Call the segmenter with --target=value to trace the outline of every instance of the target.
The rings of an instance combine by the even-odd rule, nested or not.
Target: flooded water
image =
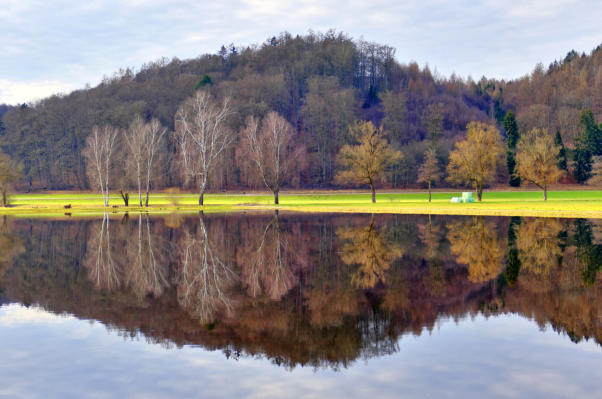
[[[391,215],[322,215],[262,213],[152,217],[144,215],[65,220],[0,218],[0,397],[91,398],[248,397],[252,398],[479,397],[601,398],[602,390],[602,220]]]

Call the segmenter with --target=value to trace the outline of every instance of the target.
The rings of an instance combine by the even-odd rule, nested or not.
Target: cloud
[[[489,0],[485,3],[489,6],[506,15],[513,17],[529,19],[533,18],[537,19],[542,18],[546,18],[560,15],[570,7],[575,6],[578,2],[575,0],[556,0],[552,1],[548,0],[511,0],[503,2],[493,0]]]
[[[65,94],[77,88],[76,86],[57,81],[18,81],[0,80],[0,103],[13,104],[17,104],[33,102],[52,95],[59,94]]]

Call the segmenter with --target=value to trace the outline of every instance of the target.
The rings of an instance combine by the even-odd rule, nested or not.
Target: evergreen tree
[[[507,165],[509,177],[509,185],[515,187],[519,187],[521,182],[520,177],[515,175],[515,170],[516,162],[515,157],[516,145],[520,136],[519,135],[518,127],[514,113],[509,110],[504,118],[504,127],[507,137]]]
[[[566,153],[566,149],[563,143],[563,141],[560,132],[557,130],[555,138],[555,144],[560,147],[560,151],[558,157],[559,158],[558,163],[558,168],[565,171],[568,171],[567,158]]]
[[[208,75],[204,75],[197,83],[194,88],[196,90],[198,90],[206,86],[213,86],[213,82],[210,76]]]
[[[574,164],[574,170],[573,174],[576,181],[582,184],[586,182],[590,178],[591,174],[592,166],[592,155],[586,143],[585,144],[582,140],[578,140],[573,156]]]
[[[593,113],[591,109],[587,109],[582,111],[580,115],[580,123],[582,131],[581,138],[586,146],[591,155],[602,155],[602,131],[595,121]]]

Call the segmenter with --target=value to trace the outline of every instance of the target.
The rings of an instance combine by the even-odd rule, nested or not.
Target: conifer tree
[[[563,143],[562,137],[559,130],[556,131],[555,141],[555,145],[559,146],[560,150],[558,156],[558,168],[565,171],[568,171],[567,158],[566,153],[566,149]]]
[[[510,111],[506,113],[503,124],[507,135],[507,165],[509,177],[509,184],[513,187],[519,187],[521,183],[520,177],[515,173],[516,161],[515,157],[516,145],[520,137],[514,112]]]
[[[582,111],[580,115],[581,135],[581,140],[592,156],[602,155],[602,131],[595,121],[593,112],[590,108]]]
[[[592,155],[586,143],[582,140],[578,140],[576,144],[575,150],[573,154],[574,165],[574,169],[573,173],[574,177],[577,182],[582,184],[586,182],[591,176],[592,164]]]

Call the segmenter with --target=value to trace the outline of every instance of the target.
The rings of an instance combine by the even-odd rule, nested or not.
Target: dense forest
[[[439,76],[415,63],[400,64],[392,47],[351,38],[342,33],[331,31],[297,36],[283,33],[261,44],[247,47],[222,46],[217,54],[207,54],[191,60],[161,59],[144,65],[137,71],[125,69],[105,78],[99,85],[44,99],[34,104],[0,107],[0,148],[22,164],[24,177],[18,185],[19,190],[62,189],[85,189],[90,188],[83,149],[94,125],[110,124],[125,130],[138,114],[145,120],[158,119],[168,131],[162,144],[161,161],[153,178],[153,189],[182,185],[176,166],[175,115],[180,105],[198,90],[207,90],[216,101],[229,97],[234,111],[226,123],[234,135],[234,142],[219,160],[210,180],[210,188],[258,188],[258,179],[249,173],[240,147],[242,131],[249,115],[261,119],[274,111],[287,120],[294,129],[293,146],[305,148],[304,167],[298,169],[288,185],[305,188],[336,186],[335,176],[339,167],[336,154],[350,140],[348,127],[357,121],[369,121],[383,127],[388,142],[404,156],[392,167],[388,184],[394,188],[417,185],[419,166],[423,160],[428,141],[437,138],[439,162],[446,164],[453,144],[464,136],[468,122],[494,122],[503,131],[503,121],[508,110],[516,114],[519,132],[540,127],[559,134],[570,153],[582,133],[581,112],[587,109],[593,110],[594,124],[602,122],[602,45],[587,55],[573,52],[546,68],[540,65],[521,79],[510,81]],[[502,167],[497,176],[499,182],[508,182],[508,171]]]

